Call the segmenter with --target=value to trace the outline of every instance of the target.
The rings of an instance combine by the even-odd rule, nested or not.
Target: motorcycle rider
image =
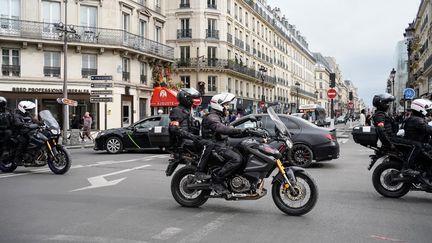
[[[221,156],[226,162],[222,168],[212,174],[212,183],[213,181],[212,189],[214,189],[216,193],[221,194],[229,193],[229,192],[224,185],[225,178],[230,175],[242,165],[242,157],[240,153],[234,150],[226,144],[226,140],[227,136],[238,135],[242,134],[244,130],[231,127],[225,124],[225,118],[229,110],[229,104],[235,99],[235,95],[228,93],[221,93],[212,97],[210,102],[211,110],[207,115],[205,115],[202,121],[202,137],[205,139],[210,139],[216,142],[214,148],[217,154]]]
[[[431,146],[427,144],[432,134],[432,127],[427,124],[425,118],[432,109],[432,102],[428,100],[424,99],[417,99],[411,102],[411,116],[408,118],[406,120],[403,127],[405,131],[404,136],[405,139],[410,140],[413,147],[409,160],[404,160],[403,168],[402,169],[402,173],[414,176],[421,174],[419,173],[421,172],[411,169],[416,157],[423,151],[427,153],[431,150]]]
[[[16,135],[19,142],[16,151],[16,155],[14,159],[14,163],[19,164],[21,163],[24,150],[28,144],[30,139],[29,134],[29,125],[33,123],[33,118],[31,112],[36,106],[34,102],[28,101],[20,101],[15,112],[14,119],[13,128],[15,136]]]
[[[9,150],[9,139],[11,138],[12,134],[11,125],[12,127],[14,116],[13,118],[13,114],[8,111],[7,106],[7,101],[5,97],[0,96],[0,146],[2,153],[0,157],[5,157]]]

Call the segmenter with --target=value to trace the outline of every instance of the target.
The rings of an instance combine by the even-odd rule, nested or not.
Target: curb
[[[94,144],[87,144],[85,145],[70,145],[64,146],[68,149],[78,149],[89,148],[93,148],[94,146]]]

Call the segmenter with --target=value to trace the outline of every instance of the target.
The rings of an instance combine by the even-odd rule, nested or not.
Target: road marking
[[[122,181],[128,177],[126,177],[111,181],[107,181],[104,177],[128,172],[151,166],[152,165],[142,165],[144,166],[140,166],[132,168],[106,174],[98,176],[88,178],[87,180],[89,181],[91,185],[86,187],[81,188],[70,191],[70,192],[74,192],[84,190],[98,188],[103,187],[112,186],[116,185]]]
[[[214,212],[209,211],[206,211],[199,213],[193,216],[194,217],[200,218],[210,216],[212,214],[214,214]]]
[[[156,158],[167,158],[170,156],[164,155],[154,155],[156,156],[151,156],[143,158],[132,159],[119,161],[115,161],[111,160],[95,162],[94,164],[84,165],[79,165],[81,164],[71,166],[71,169],[75,169],[93,167],[104,165],[118,164],[139,161],[147,161]],[[20,176],[28,175],[38,173],[51,171],[50,170],[49,168],[43,168],[41,169],[37,169],[22,173],[4,174],[0,174],[0,179],[3,178],[13,177]]]
[[[350,139],[344,138],[340,138],[342,139],[338,139],[338,142],[342,144],[344,144]]]
[[[149,243],[145,241],[116,238],[97,236],[70,235],[58,234],[60,235],[54,235],[32,234],[28,234],[26,235],[20,235],[10,241],[11,242],[17,241],[28,240],[29,242],[33,241],[50,242],[48,241],[59,242],[82,242],[103,243],[107,242],[116,243]]]
[[[380,240],[384,240],[394,242],[405,242],[404,240],[394,239],[395,238],[390,238],[383,236],[371,235],[370,237],[374,239]]]
[[[174,227],[170,227],[163,230],[163,231],[158,234],[153,236],[152,239],[163,240],[167,240],[171,238],[175,235],[182,231],[182,230],[183,229]]]
[[[207,224],[198,230],[179,241],[180,243],[184,243],[201,242],[204,238],[206,236],[219,228],[228,221],[237,215],[238,214],[224,214],[213,221]]]

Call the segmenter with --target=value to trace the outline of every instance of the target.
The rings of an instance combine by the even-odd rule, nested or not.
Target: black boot
[[[224,178],[219,176],[215,174],[212,174],[211,179],[212,177],[212,182],[211,189],[213,189],[214,190],[216,194],[226,194],[230,193],[228,189],[225,187],[224,182]]]
[[[211,178],[211,175],[209,175],[204,172],[200,171],[196,171],[195,174],[195,179],[199,181],[206,180]]]

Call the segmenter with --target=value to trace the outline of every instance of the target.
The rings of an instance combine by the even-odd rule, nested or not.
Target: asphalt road
[[[171,196],[170,187],[170,179],[164,173],[168,158],[167,154],[151,152],[110,155],[88,149],[72,149],[73,167],[69,173],[62,176],[53,174],[45,168],[20,168],[13,174],[0,174],[0,242],[268,242],[432,242],[432,212],[431,207],[432,195],[421,192],[411,192],[402,199],[386,199],[375,192],[371,182],[371,172],[367,171],[369,150],[353,143],[351,138],[346,138],[341,145],[341,156],[338,160],[317,164],[308,170],[318,183],[320,195],[317,205],[309,214],[301,217],[286,216],[275,207],[270,194],[257,201],[230,202],[219,199],[211,199],[200,208],[193,209],[180,207]],[[96,187],[110,183],[116,185]],[[270,190],[270,182],[266,186]]]

